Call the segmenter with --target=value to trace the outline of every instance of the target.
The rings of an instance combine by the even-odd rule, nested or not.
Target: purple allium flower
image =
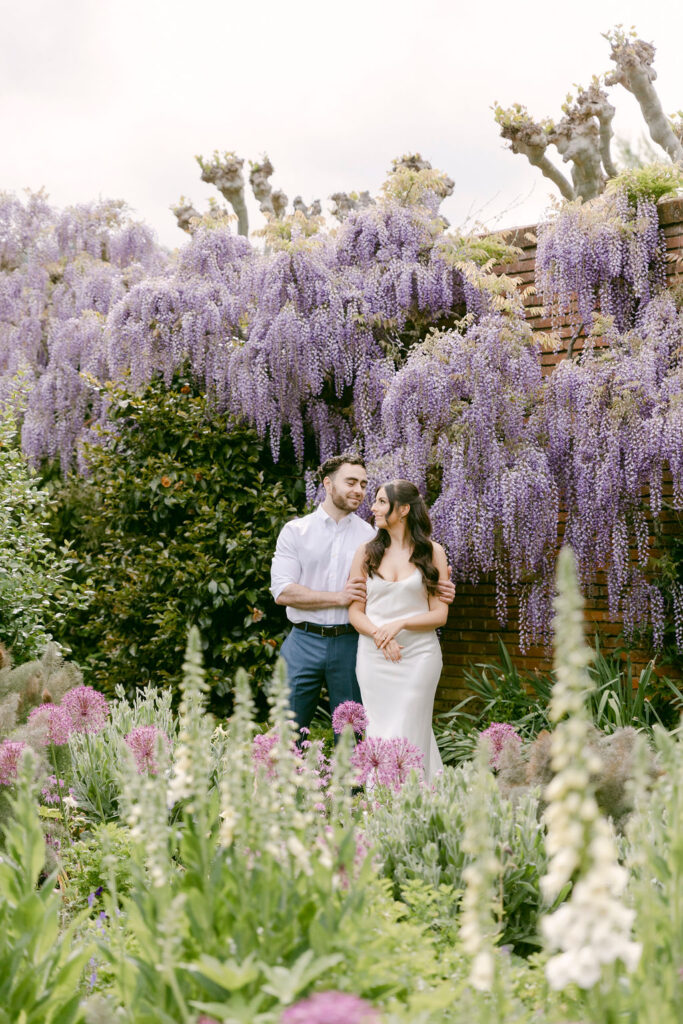
[[[273,760],[271,753],[279,741],[279,737],[277,733],[273,732],[258,734],[253,738],[252,751],[252,759],[255,766],[263,766],[266,770],[268,777],[272,777],[275,771]]]
[[[377,737],[369,737],[357,744],[351,756],[351,764],[357,771],[357,781],[359,785],[374,784],[391,784],[391,771],[387,741]]]
[[[391,776],[395,788],[400,788],[408,778],[413,768],[420,774],[424,775],[424,755],[418,747],[403,737],[398,737],[387,741],[388,747],[388,762],[387,771]]]
[[[9,785],[16,779],[18,767],[22,752],[26,746],[25,742],[6,740],[0,743],[0,785]]]
[[[133,753],[137,769],[139,774],[148,773],[154,775],[158,774],[159,766],[157,760],[157,753],[159,738],[163,741],[164,746],[168,751],[169,743],[168,738],[164,732],[153,725],[144,725],[133,728],[125,737],[125,742]]]
[[[109,707],[106,697],[91,687],[82,685],[69,690],[64,696],[60,706],[68,711],[71,717],[75,732],[98,733],[104,728],[109,712]]]
[[[31,710],[27,720],[32,723],[38,723],[44,728],[43,741],[44,746],[52,744],[56,746],[65,745],[74,727],[72,718],[67,709],[61,705],[43,704]]]
[[[345,701],[336,707],[332,717],[332,726],[335,733],[340,735],[346,725],[350,725],[355,733],[360,735],[365,732],[368,723],[366,714],[362,705],[354,701]]]
[[[380,1017],[368,1002],[354,995],[333,991],[316,993],[316,994],[291,1006],[284,1011],[281,1018],[281,1024],[380,1024]]]
[[[510,723],[502,723],[494,722],[489,725],[487,729],[481,732],[480,736],[488,740],[491,748],[491,756],[489,762],[492,768],[498,768],[502,751],[506,744],[513,742],[521,744],[523,739]]]

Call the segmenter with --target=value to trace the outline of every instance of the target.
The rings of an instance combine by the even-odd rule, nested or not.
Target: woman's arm
[[[353,600],[349,606],[349,620],[358,633],[374,638],[377,628],[365,613],[366,600]],[[353,559],[349,575],[350,579],[359,578],[366,578],[366,573],[364,569],[365,555],[365,543],[357,549]]]
[[[374,635],[375,642],[379,648],[383,648],[402,629],[418,631],[427,631],[445,625],[448,617],[448,606],[439,598],[438,594],[429,595],[429,611],[424,613],[401,620],[395,620],[379,627]],[[448,566],[445,551],[440,545],[433,543],[433,562],[439,572],[439,581],[448,579]]]

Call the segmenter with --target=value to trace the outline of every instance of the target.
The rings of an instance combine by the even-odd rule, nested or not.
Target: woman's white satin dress
[[[367,736],[387,738],[405,737],[423,752],[426,780],[431,781],[442,765],[432,728],[434,698],[442,668],[442,654],[435,630],[410,630],[402,629],[395,638],[403,648],[399,663],[387,660],[371,638],[363,635],[359,636],[356,671],[364,707],[368,718]],[[428,598],[420,570],[416,568],[410,576],[396,582],[386,581],[377,575],[367,578],[366,616],[377,626],[429,612]]]

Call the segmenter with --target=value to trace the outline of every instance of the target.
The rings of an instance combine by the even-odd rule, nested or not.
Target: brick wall
[[[459,584],[446,627],[442,631],[444,667],[435,705],[437,711],[448,709],[467,694],[464,672],[471,662],[495,660],[497,655],[497,636],[501,637],[519,668],[547,670],[551,668],[550,652],[541,647],[530,648],[523,656],[519,650],[515,602],[509,601],[509,621],[506,629],[499,628],[495,613],[495,590],[492,580],[488,579],[477,585]],[[660,207],[660,221],[666,240],[668,254],[667,275],[671,285],[683,285],[683,199],[665,201]],[[611,619],[608,612],[605,581],[598,578],[590,594],[586,595],[586,628],[590,640],[597,629],[604,641],[604,650],[614,649],[622,624]],[[515,279],[523,289],[534,282],[535,254],[535,226],[516,229],[509,240],[523,251],[517,263],[499,269]],[[530,310],[530,324],[533,330],[550,330],[549,321],[531,312],[542,304],[534,294],[525,297],[525,304]],[[559,352],[543,352],[542,359],[544,373],[549,373],[566,354],[566,348]],[[569,325],[560,328],[560,336],[568,343],[573,331]],[[677,528],[673,519],[664,522],[664,532],[671,532]],[[645,652],[635,652],[636,663],[645,663],[647,659]],[[574,348],[580,348],[580,338]]]

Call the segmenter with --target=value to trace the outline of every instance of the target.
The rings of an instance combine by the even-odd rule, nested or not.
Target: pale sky
[[[44,189],[58,206],[105,197],[122,198],[173,249],[187,240],[168,208],[183,194],[202,210],[216,190],[200,181],[194,155],[233,149],[248,162],[267,153],[275,167],[273,185],[308,202],[342,189],[377,192],[395,155],[418,151],[455,180],[457,190],[442,208],[455,226],[474,216],[502,228],[536,221],[554,188],[521,158],[508,153],[493,120],[490,104],[523,102],[534,116],[559,118],[561,104],[574,83],[588,84],[592,75],[609,69],[609,46],[600,34],[618,23],[636,26],[641,37],[657,45],[658,88],[667,114],[683,107],[683,2],[667,0],[647,4],[625,0],[578,0],[563,4],[540,0],[390,0],[344,0],[340,3],[286,0],[235,3],[230,0],[0,0],[0,190]],[[617,133],[636,141],[643,128],[637,104],[622,88],[611,89]],[[263,225],[256,204],[252,203],[251,228]]]

